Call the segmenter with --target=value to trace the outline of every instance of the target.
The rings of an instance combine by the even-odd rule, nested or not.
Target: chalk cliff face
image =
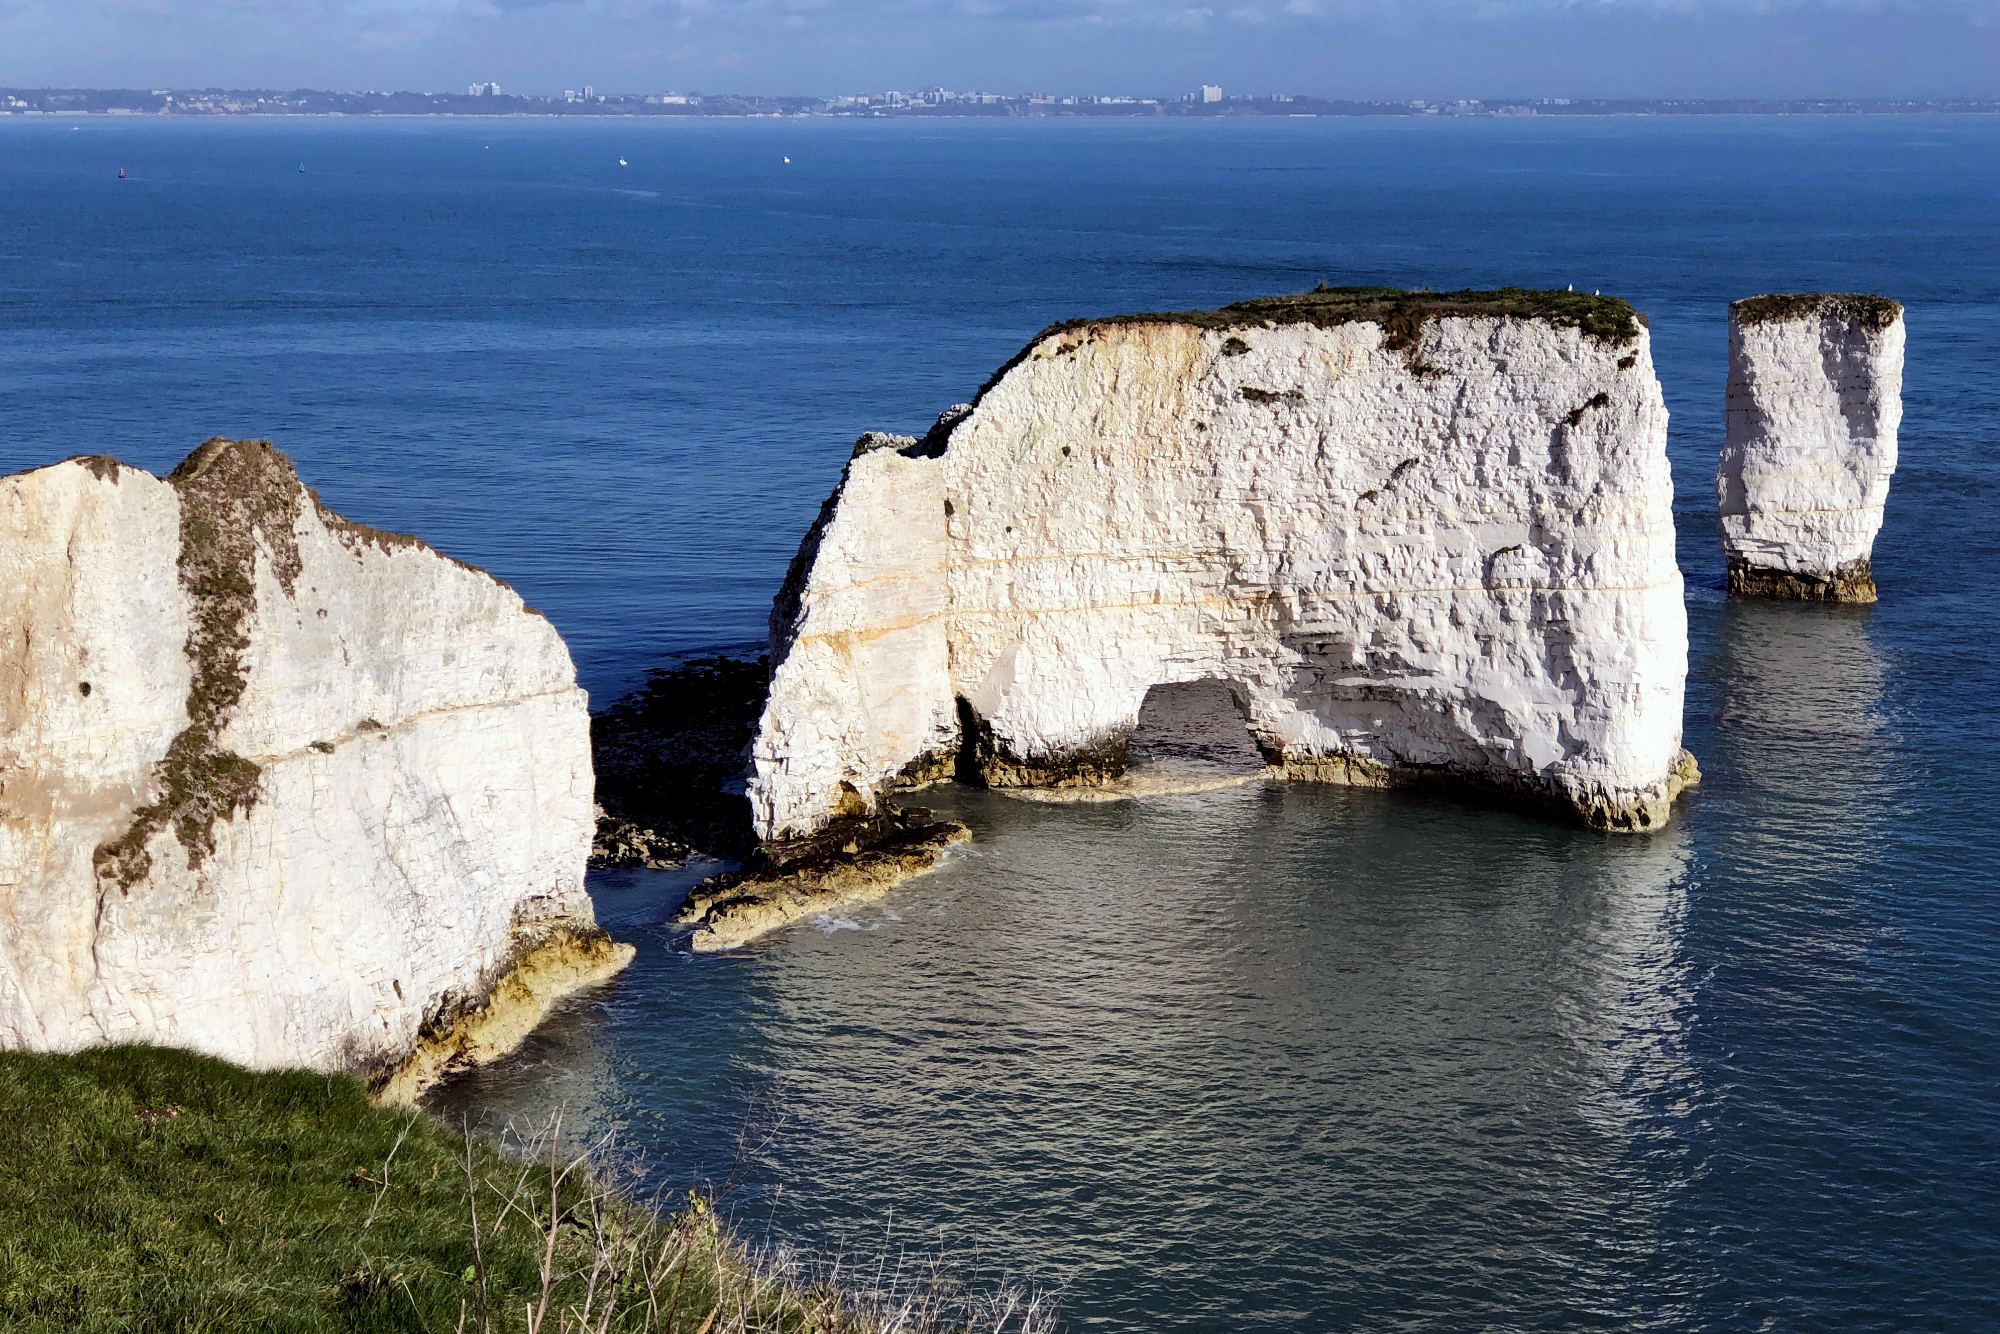
[[[1749,298],[1732,304],[1725,438],[1716,480],[1721,538],[1728,559],[1730,591],[1747,596],[1870,603],[1877,597],[1870,559],[1896,463],[1905,334],[1901,306],[1883,297],[1840,294],[1799,294]]]
[[[1148,687],[1213,678],[1225,682],[1274,771],[1301,780],[1468,785],[1565,812],[1608,830],[1658,827],[1694,768],[1679,745],[1687,637],[1674,545],[1663,404],[1643,323],[1621,302],[1558,293],[1418,294],[1341,288],[1202,313],[1084,323],[1049,330],[923,441],[866,436],[803,546],[773,613],[772,691],[755,741],[750,794],[760,837],[795,839],[868,805],[897,783],[971,772],[994,786],[1093,784],[1115,778]]]
[[[212,440],[164,480],[97,456],[0,479],[0,1045],[59,1050],[122,1039],[188,1046],[252,1065],[362,1069],[391,1094],[408,1094],[447,1065],[505,1049],[565,990],[615,971],[630,954],[596,929],[582,879],[594,821],[586,704],[561,637],[505,585],[414,540],[353,525],[320,506],[268,443]]]

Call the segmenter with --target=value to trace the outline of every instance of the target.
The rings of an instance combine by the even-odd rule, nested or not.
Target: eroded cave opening
[[[1211,678],[1192,682],[1156,685],[1148,690],[1138,715],[1138,723],[1128,745],[1128,764],[1134,773],[1174,769],[1220,774],[1253,774],[1262,770],[1266,762],[1250,729],[1244,712],[1225,681]]]

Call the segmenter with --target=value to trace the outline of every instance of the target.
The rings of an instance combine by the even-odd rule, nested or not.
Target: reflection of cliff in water
[[[1900,781],[1889,753],[1895,741],[1878,709],[1884,687],[1884,665],[1870,640],[1868,610],[1848,607],[1766,603],[1732,598],[1721,610],[1708,669],[1713,755],[1702,755],[1712,796],[1744,804],[1747,820],[1731,821],[1724,836],[1760,863],[1755,869],[1765,875],[1824,875],[1867,854],[1866,840],[1854,837],[1893,813]]]
[[[660,953],[654,927],[693,881],[713,870],[715,864],[698,861],[677,871],[592,870],[588,882],[599,922],[616,939],[638,944],[637,971],[564,999],[511,1055],[491,1065],[463,1072],[436,1088],[424,1099],[426,1107],[454,1126],[463,1118],[473,1129],[490,1135],[534,1133],[560,1112],[566,1141],[595,1142],[614,1132],[627,1149],[643,1147],[644,1132],[633,1125],[648,1118],[634,1100],[634,1080],[646,1077],[634,1064],[645,1059],[629,1042],[633,1028],[673,1029],[636,1012],[650,989],[658,990]],[[678,1046],[682,1035],[669,1031],[649,1034],[650,1042]]]
[[[1600,1138],[1615,1178],[1630,1183],[1622,1200],[1587,1220],[1579,1240],[1579,1291],[1591,1294],[1601,1314],[1619,1318],[1642,1310],[1664,1328],[1693,1321],[1696,1303],[1713,1279],[1699,1255],[1669,1250],[1676,1238],[1669,1212],[1702,1169],[1692,1147],[1713,1104],[1688,1045],[1697,1017],[1698,979],[1686,946],[1692,836],[1682,823],[1639,844],[1606,843],[1591,862],[1591,880],[1578,888],[1564,985],[1552,990],[1559,1023],[1583,1066],[1576,1111]]]
[[[1873,755],[1881,724],[1874,713],[1883,688],[1883,666],[1868,636],[1869,611],[1854,608],[1774,605],[1732,598],[1722,608],[1714,672],[1715,722],[1725,742],[1748,738],[1763,749],[1775,741],[1785,753],[1811,749],[1810,763],[1817,765],[1844,752]]]
[[[1563,1325],[1586,1293],[1592,1318],[1627,1323],[1677,1314],[1713,1279],[1699,1253],[1669,1247],[1670,1217],[1695,1173],[1693,1119],[1712,1106],[1685,1053],[1696,1004],[1684,945],[1690,830],[1615,840],[1513,815],[1385,792],[1299,784],[1054,808],[943,786],[932,798],[980,831],[971,848],[878,904],[827,915],[723,958],[689,959],[646,929],[645,906],[675,897],[656,873],[594,876],[601,916],[643,947],[609,996],[564,1014],[516,1057],[441,1094],[491,1124],[537,1121],[558,1104],[644,1148],[662,1183],[725,1175],[761,1087],[782,1089],[783,1129],[755,1155],[733,1197],[740,1220],[829,1252],[943,1246],[957,1267],[1067,1283],[1067,1317],[1131,1328],[1392,1328],[1442,1324]]]
[[[1657,1314],[1693,1298],[1705,1280],[1668,1251],[1665,1216],[1688,1180],[1683,1119],[1705,1103],[1684,1048],[1694,1003],[1682,941],[1687,896],[1685,835],[1674,830],[1618,843],[1527,819],[1373,791],[1277,786],[1052,810],[972,792],[938,796],[980,832],[970,853],[874,910],[851,914],[860,931],[794,936],[757,976],[758,1010],[785,1018],[764,1036],[791,1099],[792,1131],[762,1162],[766,1182],[783,1187],[780,1224],[830,1241],[885,1213],[925,1237],[945,1231],[995,1264],[1047,1278],[1103,1270],[1150,1276],[1114,1310],[1066,1301],[1071,1317],[1312,1328],[1383,1327],[1383,1307],[1477,1321],[1489,1298],[1518,1314],[1572,1309],[1580,1271],[1605,1315]]]

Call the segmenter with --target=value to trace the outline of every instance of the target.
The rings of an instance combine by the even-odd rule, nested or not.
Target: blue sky
[[[1162,94],[1216,81],[1231,90],[1357,97],[2000,96],[2000,0],[0,0],[0,84],[19,86],[228,86],[459,90],[472,81],[498,80],[506,91],[549,92],[590,83],[601,89],[831,93],[931,85],[1005,92]]]

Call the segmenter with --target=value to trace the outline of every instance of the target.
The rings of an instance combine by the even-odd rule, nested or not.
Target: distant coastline
[[[0,116],[430,116],[626,118],[637,117],[830,116],[864,118],[913,117],[1169,117],[1196,118],[1291,117],[1429,117],[2000,114],[2000,99],[1678,99],[1628,100],[1563,98],[1363,100],[1277,95],[1220,95],[1220,89],[1158,98],[992,94],[932,89],[829,97],[684,93],[513,95],[490,91],[460,93],[352,92],[202,89],[160,90],[0,88]]]

